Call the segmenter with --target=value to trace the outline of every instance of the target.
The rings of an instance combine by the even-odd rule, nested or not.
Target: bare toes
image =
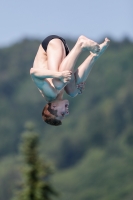
[[[107,38],[105,38],[105,41],[109,42],[111,41]]]

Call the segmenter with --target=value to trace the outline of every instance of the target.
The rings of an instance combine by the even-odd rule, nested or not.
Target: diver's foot
[[[96,53],[90,52],[92,55],[93,53],[93,55],[98,57],[102,55],[109,45],[110,41],[108,38],[105,38],[104,42],[99,45],[100,47],[100,51]]]
[[[99,44],[89,39],[88,38],[88,42],[87,40],[88,45],[87,49],[94,53],[98,53],[100,51],[100,47]]]
[[[94,53],[98,53],[100,51],[100,47],[99,44],[90,39],[89,39],[84,36],[80,36],[80,40],[82,44],[82,49],[84,50],[85,49],[90,51]]]

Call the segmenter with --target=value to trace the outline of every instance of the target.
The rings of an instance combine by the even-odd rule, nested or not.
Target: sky
[[[102,38],[107,36],[119,41],[128,36],[133,42],[133,0],[65,0],[26,0],[0,0],[0,47],[9,46],[25,38],[38,39],[43,39],[47,36],[51,34],[56,34],[61,36],[67,38],[77,39],[80,35],[84,35],[98,42]]]

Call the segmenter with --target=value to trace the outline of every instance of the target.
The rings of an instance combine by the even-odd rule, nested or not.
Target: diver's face
[[[56,118],[60,120],[62,120],[65,116],[69,115],[69,101],[67,100],[62,100],[57,103],[52,103],[51,105],[51,109],[57,110],[57,117]]]

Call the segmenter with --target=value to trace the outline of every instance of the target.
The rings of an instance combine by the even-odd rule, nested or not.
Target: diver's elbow
[[[35,73],[35,72],[34,68],[31,68],[30,71],[30,75],[34,75]]]

